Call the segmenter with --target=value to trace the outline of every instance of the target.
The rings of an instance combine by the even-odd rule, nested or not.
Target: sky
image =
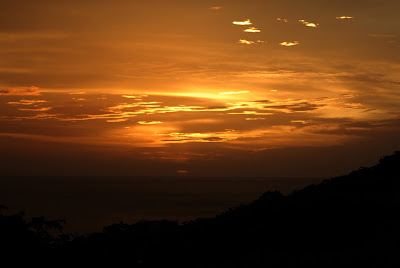
[[[362,166],[374,164],[381,157],[400,149],[400,89],[400,1],[394,0],[187,0],[89,0],[85,1],[1,0],[0,8],[0,175],[113,175],[146,176],[253,176],[326,177],[340,175]]]

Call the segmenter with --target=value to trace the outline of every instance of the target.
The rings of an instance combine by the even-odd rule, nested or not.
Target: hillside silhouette
[[[134,267],[330,267],[400,267],[400,151],[392,155],[381,158],[376,166],[355,170],[348,175],[325,180],[321,184],[311,185],[286,196],[278,192],[266,192],[258,199],[249,204],[233,208],[213,218],[199,219],[181,224],[171,221],[142,221],[132,224],[119,223],[104,227],[102,232],[76,236],[62,233],[62,221],[48,221],[44,218],[35,218],[27,222],[21,214],[8,215],[5,207],[1,207],[0,224],[1,252],[6,256],[15,256],[15,260],[22,260],[17,256],[29,256],[30,261],[48,262],[52,259],[63,260],[63,263],[87,262],[92,263],[125,263]]]

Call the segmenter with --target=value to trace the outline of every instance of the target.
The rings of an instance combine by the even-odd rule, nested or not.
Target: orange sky
[[[52,1],[4,0],[0,4],[0,144],[3,149],[1,169],[2,175],[175,175],[212,176],[333,176],[373,162],[379,157],[400,148],[398,139],[400,132],[400,27],[398,18],[400,2],[393,0],[314,0],[296,1],[226,0],[146,1],[124,0]]]

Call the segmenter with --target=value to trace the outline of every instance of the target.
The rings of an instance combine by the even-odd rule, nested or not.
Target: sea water
[[[65,231],[75,233],[87,233],[101,231],[104,226],[116,223],[122,222],[131,224],[141,220],[155,220],[166,219],[181,222],[189,221],[197,218],[212,217],[230,208],[249,203],[258,198],[263,192],[277,190],[285,194],[314,183],[318,183],[323,179],[319,178],[235,178],[228,177],[218,178],[186,177],[181,177],[0,177],[0,204],[9,207],[9,213],[23,211],[27,218],[31,217],[44,216],[49,219],[65,219],[67,223],[64,227]]]

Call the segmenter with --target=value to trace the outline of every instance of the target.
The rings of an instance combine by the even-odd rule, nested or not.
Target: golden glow
[[[244,26],[252,25],[252,21],[251,23],[250,19],[248,19],[244,21],[235,21],[231,22],[235,25]]]
[[[224,7],[220,6],[212,6],[214,7],[210,7],[209,9],[214,10],[220,10]]]

